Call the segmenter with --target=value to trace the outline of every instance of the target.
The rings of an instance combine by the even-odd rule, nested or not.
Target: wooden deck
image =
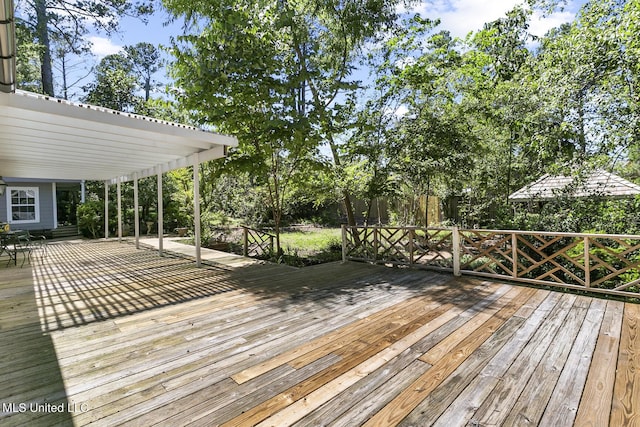
[[[299,270],[275,265],[250,264],[238,267],[215,263],[198,270],[190,259],[166,256],[115,242],[52,244],[48,256],[22,268],[0,268],[0,425],[192,426],[279,426],[458,426],[571,426],[640,426],[640,305],[426,272],[353,263],[324,265]]]

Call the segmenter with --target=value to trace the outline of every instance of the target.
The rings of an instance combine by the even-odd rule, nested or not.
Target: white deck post
[[[158,240],[159,246],[158,244],[159,255],[163,257],[163,235],[164,231],[163,226],[163,198],[162,175],[162,171],[161,166],[157,166],[157,198],[158,196],[157,205],[157,218]]]
[[[139,249],[139,238],[140,234],[139,219],[139,199],[138,176],[137,171],[134,175],[133,187],[134,193],[134,227],[135,243],[136,249]]]
[[[461,262],[461,246],[460,235],[458,226],[453,225],[452,230],[452,248],[453,266],[453,270],[454,276],[461,276],[460,266]]]
[[[586,288],[590,288],[591,286],[590,251],[590,244],[589,237],[585,236],[583,239],[584,249],[584,265],[585,279],[584,283]]]
[[[109,184],[107,180],[103,183],[105,184],[105,188],[104,203],[105,211],[104,220],[105,222],[104,227],[104,231],[105,239],[108,239],[109,235]]]
[[[346,263],[347,261],[347,237],[346,224],[341,224],[342,247],[342,263]]]
[[[119,176],[116,180],[117,196],[117,223],[118,241],[121,242],[122,240],[122,207],[121,184],[121,179]]]
[[[56,182],[54,182],[50,185],[52,185],[52,200],[53,210],[52,208],[53,214],[53,228],[56,229],[58,228],[58,224],[57,205],[57,186]]]
[[[199,181],[199,156],[196,152],[193,156],[193,175],[194,197],[194,240],[196,252],[196,266],[201,267],[201,229],[200,206]]]

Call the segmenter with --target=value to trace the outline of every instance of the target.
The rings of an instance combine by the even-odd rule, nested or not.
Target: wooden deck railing
[[[256,256],[256,257],[268,255],[274,253],[274,243],[275,235],[266,232],[243,226],[243,252],[244,256]]]
[[[640,297],[640,236],[516,231],[512,230],[484,230],[448,228],[388,227],[355,227],[343,226],[343,260],[353,260],[452,271],[455,275],[466,274],[504,279],[543,285],[584,290],[622,296]]]

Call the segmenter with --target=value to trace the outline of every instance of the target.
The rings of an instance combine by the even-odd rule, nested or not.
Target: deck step
[[[79,236],[80,234],[79,229],[77,225],[68,225],[66,226],[61,226],[51,231],[51,237],[55,239],[57,238],[72,237]]]

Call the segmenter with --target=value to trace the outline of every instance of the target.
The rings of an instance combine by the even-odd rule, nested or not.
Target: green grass
[[[281,233],[281,247],[284,252],[273,261],[299,267],[340,260],[342,256],[341,241],[341,230],[336,228],[334,229],[318,229],[294,231],[289,231]]]
[[[310,253],[326,251],[333,245],[341,245],[341,229],[337,228],[329,228],[327,229],[316,229],[309,231],[290,231],[281,233],[280,239],[281,241],[281,247],[285,250],[296,250],[302,253]]]

